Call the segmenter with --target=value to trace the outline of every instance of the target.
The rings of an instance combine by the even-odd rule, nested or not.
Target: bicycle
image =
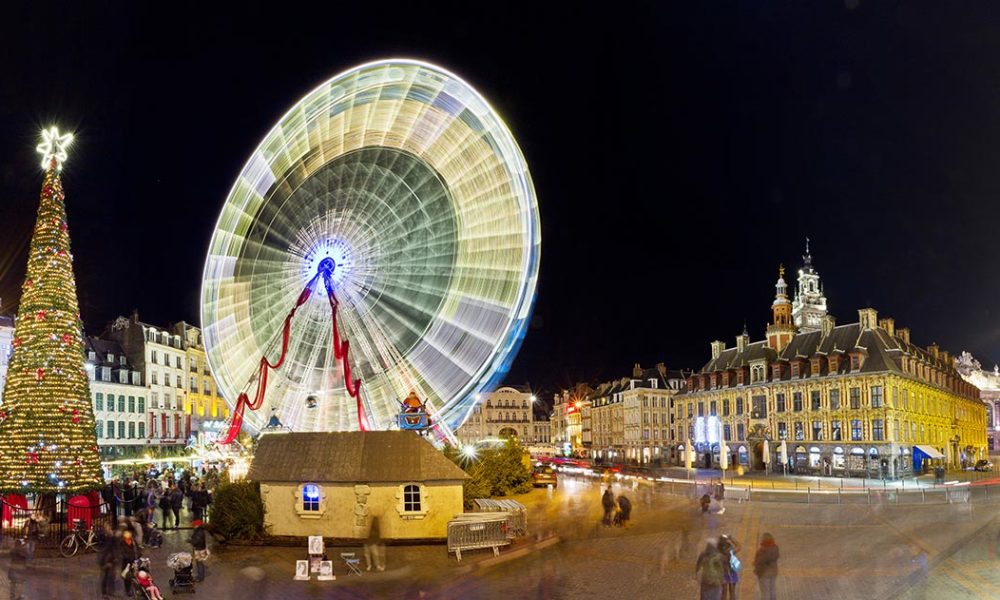
[[[74,531],[67,535],[62,541],[59,547],[62,556],[69,558],[75,555],[82,547],[84,552],[94,550],[96,553],[98,544],[98,537],[93,528],[86,528],[81,520],[76,520],[76,526]]]

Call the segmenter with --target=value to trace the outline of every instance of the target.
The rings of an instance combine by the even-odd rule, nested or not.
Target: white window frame
[[[430,494],[427,486],[418,482],[413,481],[404,483],[399,486],[396,494],[397,502],[397,511],[401,518],[406,520],[421,519],[425,518],[429,512],[429,500]],[[419,495],[420,505],[420,509],[416,511],[408,511],[404,509],[405,504],[404,499],[405,495],[405,491],[408,486],[417,486]]]
[[[304,482],[297,487],[294,493],[294,504],[296,512],[300,518],[307,519],[319,519],[326,513],[328,505],[328,496],[323,485],[315,482]],[[320,497],[318,510],[304,510],[304,490],[307,485],[315,485],[319,490]]]

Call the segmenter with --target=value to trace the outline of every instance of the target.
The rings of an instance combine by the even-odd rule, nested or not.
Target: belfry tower
[[[798,286],[792,305],[793,324],[802,332],[816,331],[820,329],[823,317],[827,315],[827,302],[823,292],[819,274],[813,267],[809,244],[809,240],[807,236],[802,268],[798,272]]]
[[[775,299],[772,305],[773,321],[767,328],[767,338],[769,347],[777,352],[781,353],[794,336],[796,331],[792,321],[792,306],[787,296],[787,285],[784,279],[784,265],[779,265],[779,277],[775,285],[776,291]]]

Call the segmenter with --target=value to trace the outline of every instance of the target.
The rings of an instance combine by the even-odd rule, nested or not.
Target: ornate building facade
[[[584,402],[584,411],[589,412],[590,444],[585,447],[586,454],[591,458],[604,463],[622,463],[644,465],[660,462],[668,458],[672,447],[671,434],[672,398],[685,387],[687,373],[667,369],[662,362],[651,368],[643,368],[636,363],[630,376],[602,384],[595,389]],[[584,441],[588,435],[584,429]]]
[[[956,368],[965,380],[976,386],[980,391],[981,398],[986,408],[986,424],[989,452],[1000,455],[1000,368],[996,364],[992,370],[986,370],[982,368],[980,363],[969,352],[962,352],[960,356],[956,358]]]
[[[482,394],[470,413],[469,417],[456,432],[459,441],[465,444],[472,444],[487,439],[494,439],[507,437],[516,438],[524,445],[535,444],[535,431],[533,415],[534,397],[530,390],[506,386],[489,393]]]
[[[779,272],[771,320],[764,340],[751,342],[746,332],[736,337],[736,346],[728,349],[723,341],[711,342],[711,360],[688,380],[687,390],[675,397],[674,434],[679,452],[693,446],[695,466],[718,465],[719,436],[724,437],[732,454],[729,462],[755,469],[764,468],[763,441],[769,439],[770,465],[778,465],[777,451],[781,441],[786,441],[789,467],[799,472],[832,475],[844,474],[891,478],[908,475],[923,458],[940,459],[955,468],[986,455],[985,411],[977,389],[959,376],[948,353],[934,344],[922,349],[911,343],[908,328],[896,328],[892,318],[879,319],[875,308],[860,309],[858,322],[837,326],[832,316],[825,314],[825,302],[808,301],[806,295],[822,290],[808,254],[796,304],[789,303],[782,268]],[[818,329],[810,329],[809,315],[822,313]],[[797,305],[804,324],[801,328],[793,323]]]

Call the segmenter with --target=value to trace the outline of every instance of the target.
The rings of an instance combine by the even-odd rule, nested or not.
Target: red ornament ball
[[[44,378],[45,374],[45,370],[42,368],[38,368],[40,369],[37,369],[35,374],[36,378],[36,380],[40,381]]]

